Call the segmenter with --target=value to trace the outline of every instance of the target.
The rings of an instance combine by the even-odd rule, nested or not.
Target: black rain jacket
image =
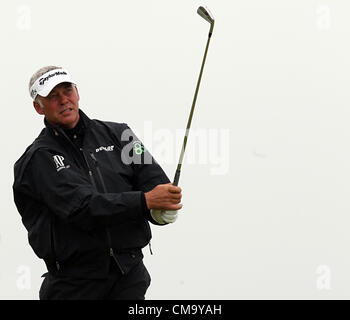
[[[111,261],[115,261],[123,274],[144,257],[141,249],[150,243],[151,235],[150,222],[155,224],[146,205],[144,193],[152,189],[157,185],[170,182],[168,177],[126,124],[91,120],[80,110],[80,117],[85,128],[82,148],[78,149],[61,128],[52,126],[45,120],[46,127],[15,164],[13,189],[15,203],[28,233],[29,243],[38,257],[44,259],[49,272],[58,275],[82,278],[106,278]]]

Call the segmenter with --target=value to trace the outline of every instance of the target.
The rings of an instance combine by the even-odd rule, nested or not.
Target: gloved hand
[[[165,210],[151,209],[151,215],[154,220],[160,224],[173,223],[176,221],[178,214],[177,210]]]

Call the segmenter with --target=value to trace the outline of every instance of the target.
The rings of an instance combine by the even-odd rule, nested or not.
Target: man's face
[[[79,95],[76,86],[68,82],[64,82],[55,86],[47,97],[39,97],[41,104],[41,106],[38,102],[34,101],[34,106],[37,112],[41,114],[45,115],[46,120],[51,124],[60,126],[66,129],[74,128],[79,120]]]

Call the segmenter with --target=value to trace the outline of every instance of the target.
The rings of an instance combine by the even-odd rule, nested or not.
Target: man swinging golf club
[[[45,261],[47,271],[39,293],[40,299],[143,299],[151,281],[150,276],[143,263],[142,248],[150,243],[151,233],[149,222],[158,225],[165,225],[176,221],[178,212],[182,207],[181,200],[182,196],[181,189],[175,184],[171,184],[165,173],[126,124],[91,120],[79,107],[79,95],[77,85],[66,69],[54,66],[40,68],[30,79],[29,90],[36,112],[44,117],[45,128],[15,164],[14,171],[15,178],[13,186],[14,199],[24,225],[28,231],[29,242],[37,256]]]

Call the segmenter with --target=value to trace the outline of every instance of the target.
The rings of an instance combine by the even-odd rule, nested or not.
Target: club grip
[[[178,184],[180,176],[181,171],[180,170],[176,170],[176,171],[173,183],[174,186],[178,186]]]

